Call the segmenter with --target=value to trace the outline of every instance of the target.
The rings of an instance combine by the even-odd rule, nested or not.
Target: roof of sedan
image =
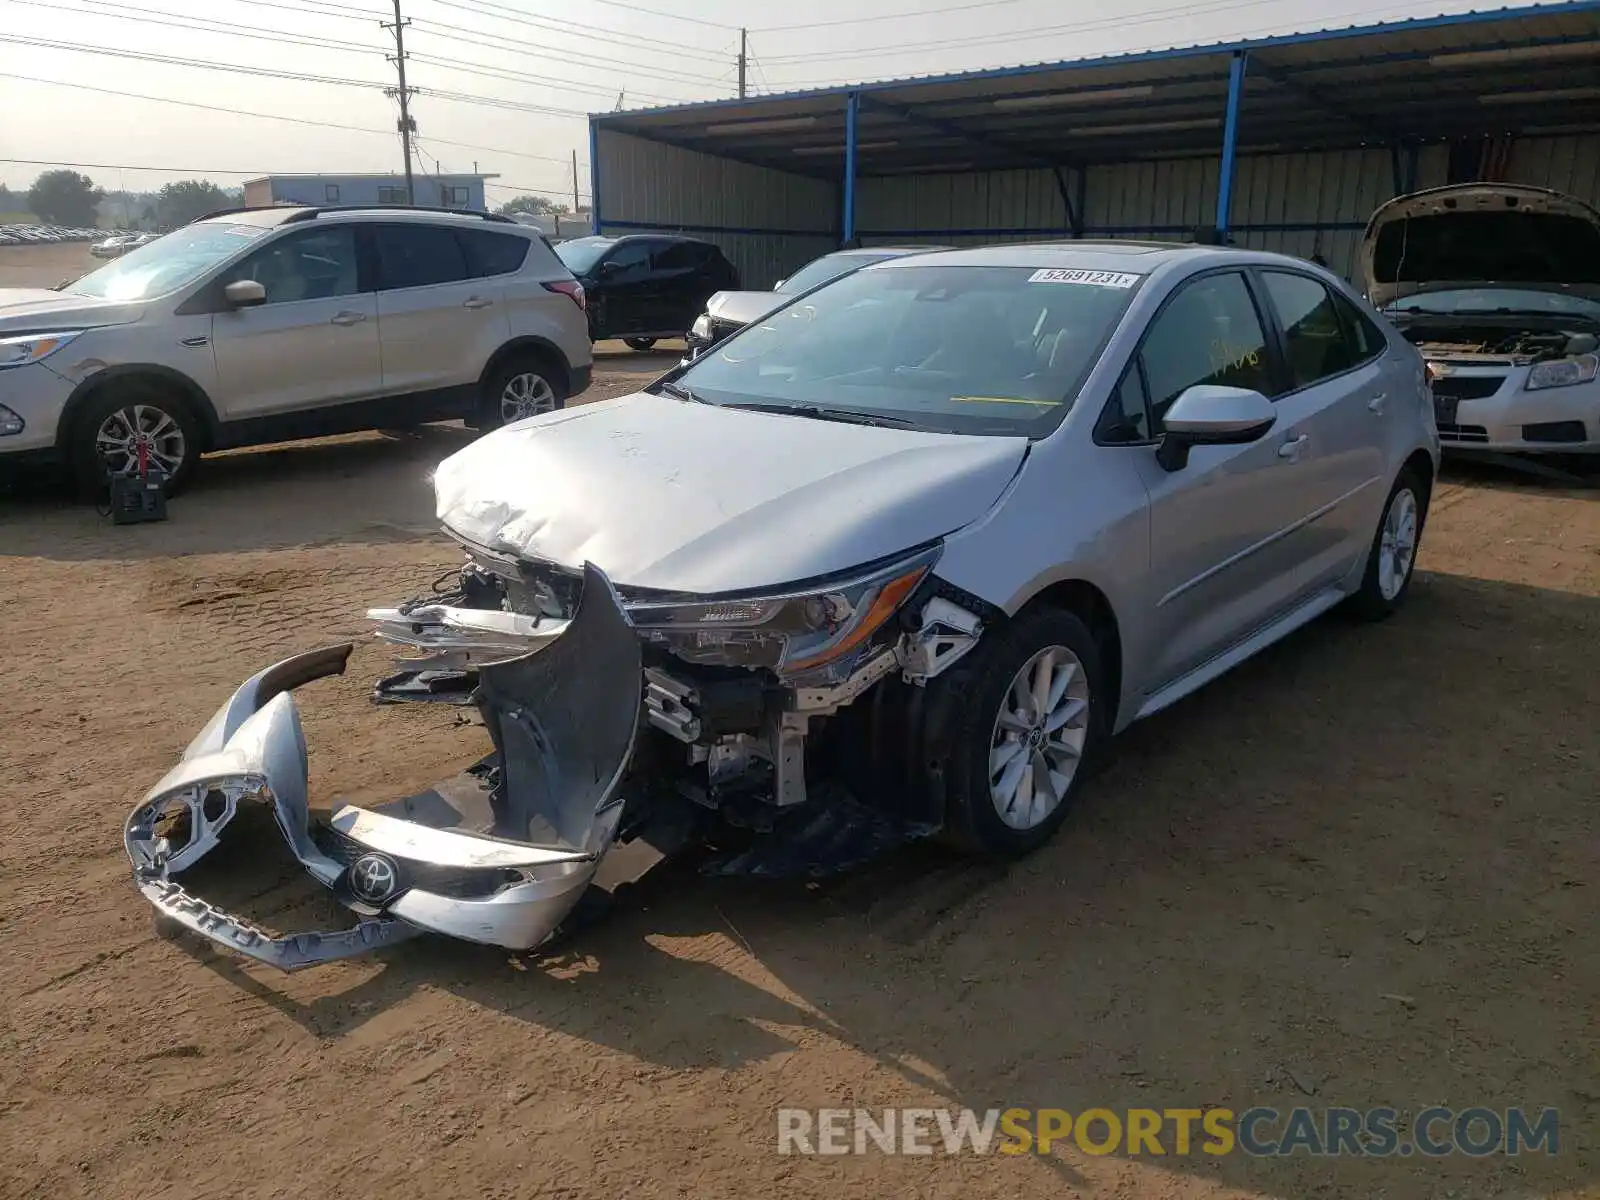
[[[1049,268],[1062,268],[1147,274],[1176,260],[1206,256],[1247,256],[1253,259],[1265,256],[1249,251],[1192,243],[1144,242],[1118,239],[1002,244],[983,247],[937,251],[917,255],[918,265],[952,264],[956,265]]]

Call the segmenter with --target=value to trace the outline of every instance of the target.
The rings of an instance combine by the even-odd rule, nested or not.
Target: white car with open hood
[[[1362,258],[1369,298],[1427,358],[1441,440],[1450,451],[1600,454],[1600,212],[1577,199],[1546,189],[1502,183],[1475,183],[1442,187],[1394,199],[1376,210],[1364,236]]]
[[[459,451],[436,469],[437,516],[465,556],[445,590],[370,615],[379,636],[405,654],[375,698],[476,706],[493,742],[484,759],[422,795],[312,816],[294,689],[345,667],[348,645],[290,658],[244,684],[131,816],[125,839],[138,887],[164,914],[222,944],[287,969],[361,952],[425,930],[509,948],[533,948],[570,920],[581,899],[614,893],[664,857],[697,847],[707,871],[804,876],[844,869],[905,840],[937,833],[976,852],[1016,856],[1041,846],[1061,825],[1105,741],[1338,605],[1370,619],[1391,614],[1406,597],[1440,451],[1420,356],[1339,279],[1301,260],[1216,246],[1084,242],[931,253],[873,264],[797,297],[636,394],[515,422]],[[273,936],[194,897],[177,877],[210,848],[242,803],[268,803],[295,856],[363,920],[344,933]]]

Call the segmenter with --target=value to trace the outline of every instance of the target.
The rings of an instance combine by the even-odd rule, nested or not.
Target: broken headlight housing
[[[943,546],[934,545],[881,565],[864,568],[828,581],[775,593],[708,598],[668,604],[629,605],[629,616],[641,636],[688,662],[770,669],[786,676],[821,671],[849,663],[875,633],[891,619],[930,572]]]
[[[1600,357],[1592,353],[1567,358],[1543,362],[1533,365],[1524,387],[1529,391],[1577,385],[1593,381],[1600,370]]]

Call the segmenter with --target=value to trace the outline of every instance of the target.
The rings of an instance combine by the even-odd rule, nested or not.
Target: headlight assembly
[[[664,645],[686,661],[749,667],[766,667],[787,675],[808,672],[839,663],[863,646],[897,612],[931,570],[941,550],[936,546],[886,565],[803,590],[757,596],[721,598],[680,604],[630,606],[629,616],[644,638]]]
[[[692,324],[690,333],[693,338],[706,341],[710,341],[712,337],[712,325],[708,314],[701,314]]]
[[[21,366],[40,361],[54,353],[80,335],[81,331],[69,331],[0,338],[0,369]]]
[[[1532,367],[1524,389],[1530,391],[1576,385],[1593,381],[1600,369],[1600,357],[1592,353],[1568,358],[1539,363]]]

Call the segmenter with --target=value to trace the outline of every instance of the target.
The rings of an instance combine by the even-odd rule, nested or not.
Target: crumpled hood
[[[0,288],[0,334],[101,326],[124,323],[136,319],[143,305],[106,301],[54,290],[26,288]]]
[[[706,311],[715,321],[732,324],[746,325],[760,319],[793,297],[789,295],[770,291],[722,291],[711,296],[707,303]]]
[[[880,428],[725,408],[638,393],[525,420],[491,433],[446,459],[435,473],[438,518],[452,532],[479,545],[577,568],[591,561],[619,585],[700,594],[755,590],[840,572],[908,549],[974,522],[991,508],[1024,462],[1026,438],[949,435]]]

